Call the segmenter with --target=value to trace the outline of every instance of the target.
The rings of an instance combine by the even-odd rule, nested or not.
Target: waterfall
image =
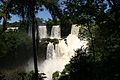
[[[60,52],[59,54],[60,51],[59,46],[58,44],[55,44],[55,49],[56,57],[59,57]]]
[[[40,39],[45,38],[47,38],[47,30],[46,26],[39,26],[39,35]]]
[[[51,32],[51,38],[57,38],[57,39],[61,38],[61,33],[60,26],[58,25],[54,26],[53,25]]]
[[[57,25],[58,26],[53,26],[51,32],[51,36],[50,41],[55,38],[58,39],[59,43],[57,44],[54,43],[54,40],[53,42],[49,42],[47,46],[46,56],[46,60],[42,63],[39,65],[38,66],[39,72],[41,73],[45,73],[47,77],[45,80],[52,80],[52,75],[55,71],[59,71],[62,72],[63,68],[64,70],[65,65],[69,63],[71,57],[74,56],[75,52],[75,50],[78,50],[76,49],[81,48],[81,46],[85,45],[86,48],[87,46],[86,44],[89,42],[80,41],[79,37],[78,39],[79,30],[80,26],[74,25],[72,25],[71,34],[70,34],[64,39],[60,39],[61,37],[60,27]],[[47,35],[46,26],[40,26],[39,29],[41,38],[43,38],[47,37]]]
[[[73,26],[72,24],[71,33],[73,35],[74,35],[78,36],[80,27],[81,26],[77,26],[75,23]]]
[[[46,59],[51,59],[55,57],[54,48],[54,47],[53,43],[49,43],[47,47]]]
[[[28,37],[29,35],[32,39],[32,27],[29,27],[28,30]]]
[[[59,42],[58,44],[49,43],[47,47],[47,51],[46,55],[47,54],[46,56],[47,58],[39,67],[40,72],[42,72],[46,74],[47,78],[46,80],[52,80],[52,75],[55,71],[59,71],[62,72],[62,69],[63,71],[65,65],[69,63],[71,57],[74,56],[75,52],[75,50],[76,50],[81,47],[79,46],[80,42],[80,41],[76,35],[78,35],[79,31],[78,27],[72,26],[71,34],[68,35],[67,38],[60,40],[62,39],[58,39],[60,38],[60,30],[59,26],[53,26],[51,33],[51,37],[55,38],[59,40]]]

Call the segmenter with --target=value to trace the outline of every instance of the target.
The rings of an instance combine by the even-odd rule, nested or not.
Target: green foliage
[[[84,54],[83,56],[81,51],[76,53],[78,54],[71,59],[69,66],[69,68],[65,68],[63,71],[59,80],[119,80],[120,76],[120,71],[119,67],[120,67],[119,63],[120,59],[119,57],[120,53],[120,30],[119,26],[120,26],[119,22],[120,16],[120,15],[118,15],[120,12],[119,7],[120,9],[120,2],[117,0],[106,0],[108,1],[102,0],[72,0],[68,1],[65,1],[66,9],[65,7],[64,12],[69,19],[74,23],[85,25],[81,28],[83,29],[79,32],[83,34],[78,35],[88,40],[89,42],[89,48],[88,52]],[[64,73],[69,73],[67,74]]]
[[[93,56],[89,54],[84,51],[79,50],[78,52],[77,50],[77,54],[70,60],[70,64],[67,65],[61,74],[60,78],[57,80],[119,80],[120,74],[119,70],[120,72],[119,66],[120,68],[119,61],[119,57],[116,57],[112,55],[113,56],[108,56],[104,58],[104,59],[100,61],[95,61],[94,63]]]
[[[92,80],[91,76],[92,77],[93,76],[92,73],[92,67],[93,61],[91,59],[92,56],[91,55],[87,55],[85,51],[78,50],[77,52],[79,52],[70,60],[70,64],[66,65],[66,66],[62,73],[61,74],[61,78],[60,76],[59,80],[65,80],[63,79],[68,80]]]
[[[30,25],[31,27],[31,23],[34,24],[34,20],[35,18],[34,14],[38,12],[39,9],[42,10],[42,5],[46,5],[45,6],[50,12],[52,14],[53,20],[49,20],[46,25],[50,25],[49,30],[51,29],[51,25],[56,24],[61,24],[62,36],[62,37],[66,37],[68,32],[71,28],[67,26],[69,26],[73,23],[84,25],[82,28],[83,28],[80,33],[80,37],[86,38],[89,42],[89,49],[87,53],[83,51],[78,51],[76,55],[71,59],[70,64],[67,65],[61,74],[61,76],[59,80],[119,80],[120,74],[120,68],[119,70],[120,64],[119,65],[120,57],[120,14],[120,1],[118,0],[68,0],[64,1],[64,5],[65,5],[64,9],[60,10],[60,8],[58,5],[58,0],[54,1],[50,0],[40,0],[42,1],[36,0],[7,0],[4,5],[3,1],[2,4],[3,4],[1,7],[0,16],[5,19],[4,20],[4,24],[3,26],[5,29],[6,25],[7,19],[10,18],[9,13],[16,14],[20,15],[22,17],[23,21],[23,22],[22,26],[26,28],[27,30]],[[28,55],[27,51],[30,52],[31,48],[31,40],[30,40],[24,35],[17,33],[15,34],[14,32],[4,33],[0,32],[0,62],[3,66],[4,61],[7,66],[8,66],[11,65],[11,64],[8,65],[9,61],[13,64],[15,62],[12,60],[19,60],[18,62],[16,61],[16,65],[19,61],[19,65],[20,65],[20,61],[24,60],[27,56]],[[22,79],[22,77],[27,74],[23,72],[23,73],[18,74],[20,75],[15,78],[20,79]],[[59,41],[55,40],[46,40],[57,43]],[[56,23],[58,18],[59,18],[61,22]],[[58,73],[56,72],[55,76],[58,76]],[[37,20],[41,22],[43,21],[41,20]],[[25,50],[23,49],[27,49],[26,53]],[[22,56],[20,55],[24,55],[24,57]],[[1,77],[4,78],[4,76]],[[27,23],[26,25],[24,24]]]
[[[54,80],[58,80],[60,73],[61,72],[57,71],[52,74],[52,79]]]
[[[36,18],[38,26],[39,25],[44,25],[45,24],[45,20],[42,18]]]
[[[3,80],[35,80],[34,76],[35,76],[33,71],[28,72],[22,71],[17,71],[13,72],[9,72],[5,73],[0,73],[0,79]]]
[[[12,23],[7,23],[7,27],[20,27],[20,22],[14,22]]]
[[[3,68],[7,67],[5,68],[10,67],[15,67],[16,65],[20,66],[18,65],[23,65],[21,64],[25,62],[24,61],[25,60],[29,60],[29,57],[32,56],[31,53],[32,49],[31,51],[32,46],[32,42],[30,38],[28,37],[26,33],[18,32],[4,32],[6,33],[2,33],[0,36],[0,46],[1,44],[0,49],[1,49],[0,52],[0,64],[2,64],[0,67],[5,67]],[[15,64],[11,64],[11,62],[13,63]],[[22,61],[23,61],[22,63],[21,61]]]

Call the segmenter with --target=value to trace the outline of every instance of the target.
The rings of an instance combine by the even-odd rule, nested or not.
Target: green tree
[[[1,2],[0,7],[1,8],[0,11],[0,15],[1,19],[0,20],[3,19],[3,33],[6,29],[7,20],[10,19],[10,14],[9,14],[11,11],[11,5],[9,0],[7,1],[2,1],[4,0],[0,1]]]
[[[36,48],[35,32],[35,29],[37,29],[37,38],[38,36],[38,29],[36,20],[35,13],[37,13],[39,9],[41,10],[43,9],[40,9],[42,5],[46,5],[44,6],[51,11],[54,17],[54,14],[56,17],[55,12],[59,13],[57,12],[58,10],[57,6],[58,7],[55,3],[59,2],[56,0],[57,1],[47,0],[48,1],[43,0],[39,1],[40,0],[24,0],[26,1],[20,0],[21,1],[16,0],[12,0],[8,1],[8,4],[11,4],[12,6],[7,7],[11,9],[13,8],[14,10],[10,12],[13,14],[17,14],[21,16],[23,20],[22,22],[24,26],[26,22],[27,24],[27,29],[28,31],[30,25],[32,27],[32,31],[33,45],[34,59],[34,63],[36,80],[38,80],[38,76],[37,63]],[[28,24],[32,23],[31,24],[31,25]]]
[[[86,37],[90,40],[89,42],[89,50],[87,54],[91,55],[91,53],[94,53],[89,60],[86,55],[84,58],[83,56],[79,58],[75,56],[72,63],[70,63],[70,68],[68,71],[70,71],[73,73],[69,73],[71,74],[66,76],[61,80],[67,79],[65,80],[74,80],[78,78],[78,80],[82,78],[84,80],[119,80],[119,74],[120,69],[118,68],[120,65],[118,64],[119,58],[118,56],[120,55],[119,48],[120,46],[117,44],[120,44],[119,37],[120,33],[119,32],[120,29],[119,28],[120,24],[119,23],[120,16],[118,15],[119,13],[120,1],[116,0],[80,0],[82,1],[76,0],[71,0],[69,1],[65,1],[66,9],[65,7],[64,12],[68,18],[73,22],[71,23],[76,23],[81,25],[85,25],[83,26],[85,30],[86,32],[87,30],[88,34]],[[77,73],[78,73],[82,75],[84,77],[79,77],[81,76],[76,74]],[[95,59],[94,62],[90,59]],[[87,75],[88,72],[91,76]],[[82,61],[84,67],[82,67]],[[71,67],[71,66],[73,63],[73,67]],[[83,72],[83,74],[81,73],[80,72],[80,71]],[[85,71],[86,73],[85,75],[84,73]],[[79,61],[80,59],[81,61],[81,62]],[[83,69],[83,71],[80,70]],[[72,70],[74,71],[72,72],[71,70]],[[85,58],[84,60],[82,59]],[[86,65],[84,64],[87,63]],[[93,76],[94,74],[94,78]],[[75,70],[75,73],[74,72]],[[85,76],[86,75],[86,78]]]
[[[92,66],[95,66],[94,61],[93,63],[92,56],[91,55],[87,55],[87,54],[84,50],[80,49],[81,50],[76,51],[77,53],[72,59],[71,57],[70,64],[66,65],[66,66],[62,73],[61,74],[61,78],[60,76],[59,80],[96,80],[96,77],[94,73],[94,69],[92,69]]]
[[[1,46],[0,50],[1,48],[0,53],[0,62],[1,66],[0,64],[0,69],[14,68],[20,66],[21,64],[21,66],[25,64],[29,59],[32,55],[31,51],[32,52],[31,48],[32,50],[32,42],[30,38],[31,37],[28,37],[26,33],[19,32],[15,32],[9,31],[10,32],[2,33],[0,36],[0,44]],[[11,64],[12,63],[14,64]]]

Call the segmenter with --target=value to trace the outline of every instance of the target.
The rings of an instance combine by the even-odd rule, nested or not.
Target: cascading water
[[[57,26],[53,26],[51,32],[51,38],[57,38],[57,39],[61,38],[61,33],[59,25],[55,25]]]
[[[61,71],[63,70],[65,65],[69,63],[71,57],[74,56],[75,52],[75,50],[76,50],[82,46],[84,45],[86,48],[87,41],[80,41],[79,37],[78,39],[79,28],[81,27],[74,25],[73,25],[71,30],[71,34],[68,35],[67,38],[63,39],[59,39],[61,38],[60,35],[60,27],[58,26],[53,26],[51,33],[51,37],[52,37],[51,39],[57,38],[59,42],[58,44],[53,44],[54,42],[51,43],[51,42],[48,43],[47,48],[46,55],[46,59],[42,64],[38,65],[39,72],[41,73],[45,73],[47,77],[45,80],[52,80],[52,74],[57,71],[63,72]],[[45,33],[41,33],[42,38],[43,38],[42,34],[46,35]],[[42,32],[42,29],[41,30]],[[47,31],[46,32],[47,34]]]
[[[53,58],[52,56],[47,58],[39,67],[39,71],[42,73],[45,73],[47,77],[46,80],[52,80],[52,74],[56,71],[62,71],[64,68],[65,64],[66,64],[70,61],[67,59],[71,59],[68,57],[68,48],[64,41],[65,40],[61,40],[58,45],[57,43],[55,46],[54,52],[53,50],[51,51],[49,51],[51,52],[46,54],[51,54],[52,51],[52,55],[56,54],[55,55]],[[48,50],[47,52],[49,52]]]
[[[55,55],[54,51],[54,47],[53,43],[49,43],[47,47],[46,59],[47,58],[48,59],[52,58],[50,59],[54,58]]]
[[[74,35],[78,36],[80,27],[79,25],[78,27],[75,23],[73,26],[72,24],[71,34]]]
[[[32,27],[27,28],[29,29],[28,32],[28,36],[32,37]]]
[[[78,36],[77,38],[79,31],[79,27],[75,25],[73,25],[71,31],[71,35],[70,33],[66,39],[59,40],[59,43],[54,45],[52,44],[54,43],[49,43],[47,47],[47,51],[46,55],[47,53],[47,58],[39,67],[40,72],[42,72],[46,74],[47,78],[46,80],[52,80],[52,75],[55,71],[59,71],[61,72],[64,68],[65,65],[68,64],[71,57],[74,56],[75,52],[75,49],[76,51],[79,47],[80,49],[82,45],[86,45],[87,44],[79,40]],[[52,37],[55,38],[59,39],[60,37],[60,30],[58,26],[53,26],[51,34]],[[54,54],[54,58],[53,56]]]
[[[59,57],[60,52],[59,54],[60,51],[59,46],[58,44],[55,44],[55,51],[56,55],[55,53],[56,57]]]
[[[46,26],[39,26],[39,35],[40,39],[45,38],[47,38],[47,30]]]

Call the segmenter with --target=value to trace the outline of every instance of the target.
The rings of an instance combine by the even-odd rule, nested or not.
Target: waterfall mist
[[[55,71],[59,71],[62,72],[62,69],[63,71],[65,65],[69,63],[71,57],[74,56],[76,50],[80,48],[84,45],[84,47],[87,47],[87,41],[80,41],[80,39],[78,37],[79,30],[80,26],[77,26],[73,25],[71,30],[71,34],[69,34],[66,38],[62,39],[59,38],[61,38],[60,33],[61,33],[60,31],[60,27],[58,26],[53,26],[52,28],[51,35],[52,39],[57,38],[59,42],[58,44],[54,44],[54,42],[49,42],[47,46],[46,55],[46,60],[45,60],[41,63],[38,65],[38,69],[40,73],[45,73],[47,77],[45,80],[52,80],[52,75]],[[33,66],[32,62],[31,61],[31,65],[28,66]],[[30,70],[31,67],[29,67]]]

